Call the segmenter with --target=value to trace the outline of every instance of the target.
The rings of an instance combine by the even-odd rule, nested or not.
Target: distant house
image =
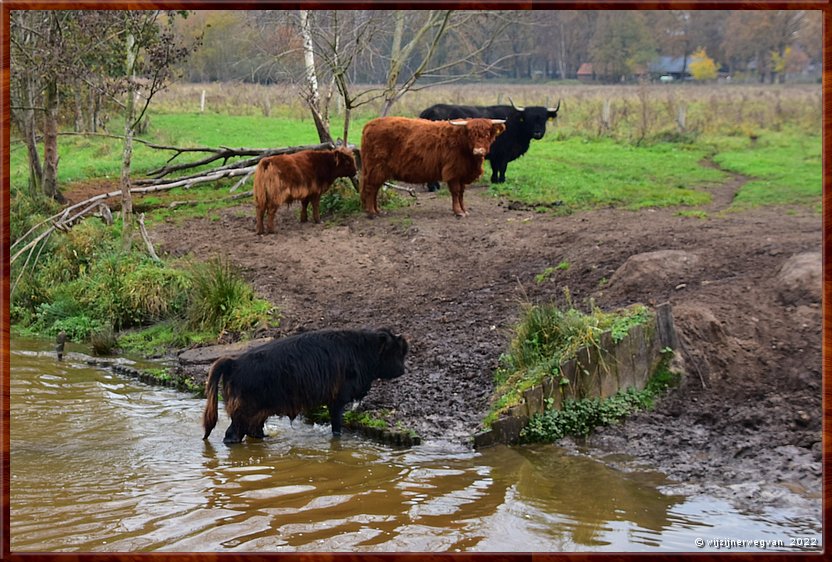
[[[592,63],[584,62],[580,66],[576,74],[577,75],[577,79],[581,82],[587,83],[595,81],[595,76]]]
[[[651,79],[664,81],[677,80],[683,80],[691,76],[689,69],[692,57],[682,57],[660,56],[652,62],[648,64],[648,71]]]

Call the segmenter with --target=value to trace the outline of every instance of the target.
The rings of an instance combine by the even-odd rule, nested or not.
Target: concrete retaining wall
[[[589,347],[580,349],[574,358],[560,364],[560,375],[547,378],[541,384],[526,391],[522,403],[513,407],[504,415],[493,423],[490,430],[474,435],[473,444],[476,449],[499,443],[511,444],[519,441],[520,433],[534,414],[542,413],[550,401],[552,408],[560,408],[564,401],[598,397],[605,398],[631,387],[641,391],[662,360],[661,350],[665,347],[675,347],[676,337],[669,305],[662,305],[657,308],[655,317],[644,324],[632,327],[622,340],[615,344],[609,331],[602,334],[599,348]]]

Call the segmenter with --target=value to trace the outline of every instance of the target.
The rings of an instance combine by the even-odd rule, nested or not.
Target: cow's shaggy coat
[[[333,435],[340,435],[344,406],[366,395],[375,379],[395,379],[403,374],[408,345],[406,340],[387,329],[377,330],[327,330],[303,333],[273,341],[248,351],[235,358],[221,357],[210,368],[205,387],[207,402],[203,415],[204,439],[207,439],[217,422],[218,390],[221,386],[226,411],[232,421],[224,437],[225,444],[238,443],[247,435],[257,438],[263,438],[263,426],[268,416],[277,415],[293,417],[323,405],[328,405]]]
[[[362,164],[361,177],[361,196],[363,207],[369,216],[379,215],[377,193],[385,181],[392,179],[411,183],[446,182],[452,195],[453,212],[460,217],[468,214],[463,201],[464,187],[482,176],[484,158],[492,142],[505,128],[504,124],[487,119],[473,119],[457,123],[398,117],[380,117],[372,120],[366,124],[362,132],[361,153]]]
[[[344,147],[332,150],[306,150],[291,154],[270,156],[261,159],[256,168],[253,189],[256,208],[256,234],[274,233],[274,216],[279,207],[297,201],[302,201],[301,222],[307,222],[307,205],[312,202],[313,218],[316,223],[320,222],[319,207],[321,197],[331,186],[336,178],[356,176],[356,165],[353,153]],[[263,222],[267,213],[268,220],[265,230]]]

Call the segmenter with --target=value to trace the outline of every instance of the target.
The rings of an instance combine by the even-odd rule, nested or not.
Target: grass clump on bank
[[[646,323],[653,315],[645,306],[637,305],[612,313],[602,311],[593,305],[589,313],[584,313],[573,307],[567,291],[567,308],[562,309],[555,303],[525,306],[522,317],[517,325],[507,353],[500,356],[500,364],[495,373],[495,388],[490,411],[483,423],[488,426],[509,408],[520,403],[526,390],[540,384],[549,376],[560,380],[560,364],[566,360],[576,357],[578,350],[585,347],[600,347],[601,333],[610,331],[614,342],[621,341],[633,326]]]
[[[120,229],[89,218],[66,233],[54,234],[47,243],[38,263],[20,275],[20,263],[15,263],[13,279],[21,278],[12,292],[11,319],[21,333],[52,337],[63,331],[71,341],[92,343],[95,352],[104,354],[116,346],[148,354],[158,354],[161,349],[186,346],[196,341],[209,341],[224,331],[245,334],[277,322],[277,317],[269,303],[255,297],[253,291],[228,263],[215,260],[206,264],[170,263],[157,262],[138,250],[120,251]]]
[[[668,388],[678,383],[678,375],[670,372],[664,363],[648,382],[644,389],[639,391],[631,387],[606,399],[597,398],[565,401],[560,409],[550,408],[540,414],[533,415],[528,424],[521,432],[521,440],[526,443],[537,442],[553,442],[567,436],[586,437],[597,427],[615,424],[635,412],[652,409],[655,400]]]

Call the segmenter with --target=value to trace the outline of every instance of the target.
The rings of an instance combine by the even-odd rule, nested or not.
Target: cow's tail
[[[267,179],[266,177],[269,161],[264,158],[259,161],[256,168],[253,188],[253,192],[255,203],[258,209],[263,208],[266,201],[266,185]]]
[[[205,386],[205,393],[207,401],[203,414],[203,426],[205,431],[203,439],[207,439],[213,429],[216,425],[218,417],[217,409],[218,405],[218,390],[220,379],[229,372],[233,360],[227,357],[223,357],[214,362],[209,371]]]

